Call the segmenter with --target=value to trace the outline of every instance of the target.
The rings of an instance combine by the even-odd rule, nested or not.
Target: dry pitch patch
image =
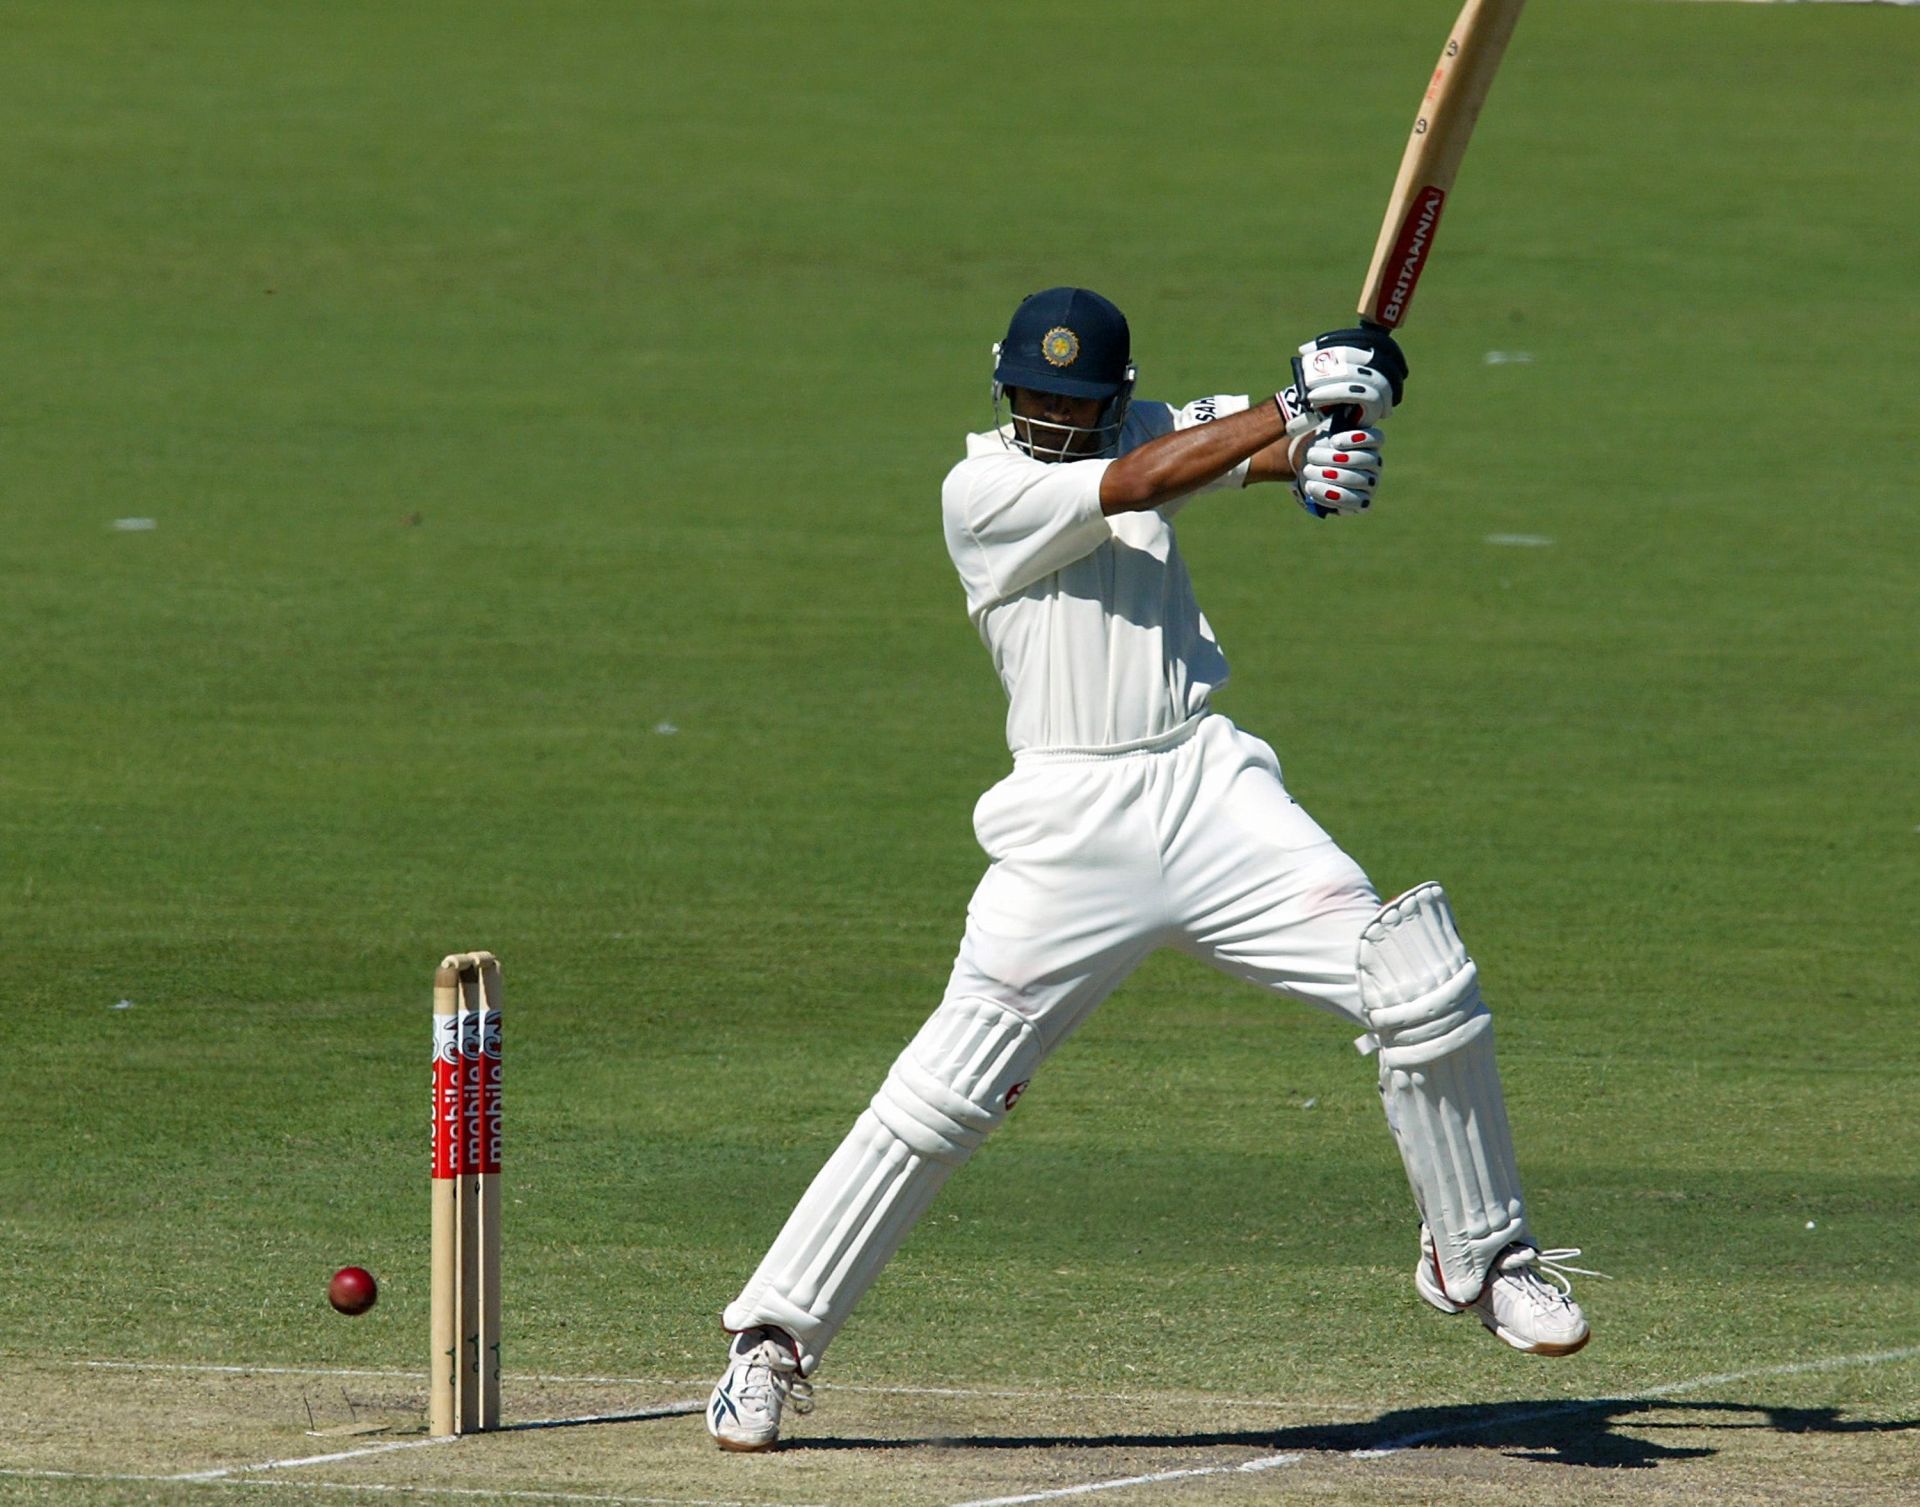
[[[1146,1391],[1122,1396],[822,1385],[817,1410],[774,1455],[726,1456],[711,1448],[698,1415],[706,1384],[692,1380],[550,1378],[512,1381],[505,1401],[516,1426],[494,1435],[444,1442],[426,1437],[424,1377],[321,1369],[196,1369],[23,1359],[6,1360],[0,1388],[0,1499],[57,1502],[195,1502],[238,1489],[277,1502],[604,1502],[686,1507],[890,1504],[919,1507],[1045,1502],[1278,1504],[1519,1503],[1920,1503],[1920,1347],[1868,1356],[1839,1356],[1670,1382],[1635,1395],[1424,1407],[1347,1400],[1223,1398]]]

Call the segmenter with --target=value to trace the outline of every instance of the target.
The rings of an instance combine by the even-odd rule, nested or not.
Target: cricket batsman
[[[1587,1343],[1590,1328],[1565,1275],[1578,1250],[1542,1251],[1528,1224],[1486,1008],[1445,891],[1430,881],[1382,904],[1366,874],[1288,794],[1274,750],[1210,708],[1229,671],[1176,546],[1174,516],[1198,497],[1257,483],[1284,482],[1314,518],[1364,513],[1382,474],[1382,423],[1402,397],[1407,365],[1391,335],[1365,328],[1336,330],[1301,345],[1290,384],[1271,397],[1214,396],[1178,407],[1135,399],[1128,322],[1115,305],[1089,289],[1058,287],[1026,297],[994,352],[994,430],[970,435],[941,492],[946,542],[972,618],[1005,687],[1012,771],[977,802],[973,825],[990,864],[976,891],[946,993],[793,1211],[758,1268],[722,1316],[732,1345],[705,1417],[721,1449],[761,1451],[777,1443],[784,1408],[810,1408],[810,1378],[835,1335],[941,1187],[1014,1107],[1040,1065],[1152,951],[1172,946],[1262,989],[1316,1006],[1351,1024],[1377,1059],[1381,1100],[1419,1212],[1416,1293],[1443,1313],[1471,1312],[1507,1345],[1534,1355],[1567,1356]]]

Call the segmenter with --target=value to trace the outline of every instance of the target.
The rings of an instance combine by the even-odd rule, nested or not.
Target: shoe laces
[[[798,1357],[770,1336],[747,1357],[741,1384],[742,1398],[758,1402],[772,1394],[775,1406],[790,1406],[793,1412],[803,1416],[813,1409],[813,1390],[811,1382],[798,1375]],[[768,1358],[768,1346],[782,1358],[778,1361]]]
[[[1549,1285],[1563,1298],[1571,1298],[1573,1275],[1587,1276],[1602,1280],[1611,1280],[1610,1275],[1569,1264],[1584,1254],[1581,1248],[1561,1248],[1546,1250],[1521,1245],[1500,1262],[1500,1271],[1517,1274],[1516,1268],[1525,1268]]]

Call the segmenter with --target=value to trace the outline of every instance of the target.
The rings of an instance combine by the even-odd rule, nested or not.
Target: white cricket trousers
[[[873,1103],[803,1197],[755,1275],[722,1318],[731,1331],[776,1324],[795,1335],[808,1373],[940,1186],[1005,1115],[1035,1069],[1153,950],[1184,950],[1260,987],[1319,1006],[1364,1031],[1356,982],[1357,939],[1381,906],[1368,877],[1287,792],[1272,748],[1220,716],[1204,713],[1149,746],[1120,752],[1052,751],[1018,755],[1013,772],[982,796],[973,814],[977,838],[992,862],[970,902],[966,932],[942,1004],[901,1057]]]

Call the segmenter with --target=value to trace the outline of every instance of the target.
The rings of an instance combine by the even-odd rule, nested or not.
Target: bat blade
[[[1357,308],[1362,321],[1391,331],[1402,323],[1427,260],[1437,227],[1476,121],[1525,0],[1466,0],[1443,50],[1413,126]]]

